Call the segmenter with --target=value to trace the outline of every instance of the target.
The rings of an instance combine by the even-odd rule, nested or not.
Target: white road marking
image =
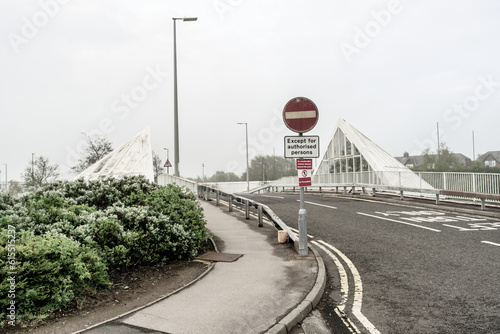
[[[489,241],[481,241],[482,243],[489,244],[496,246],[499,246],[500,248],[500,244],[491,242]]]
[[[324,246],[315,241],[311,243],[320,248],[332,259],[336,266],[338,270],[340,278],[340,292],[342,300],[337,306],[339,310],[344,311],[346,302],[348,298],[349,289],[348,278],[347,274],[344,267],[337,257],[329,250]]]
[[[354,300],[352,309],[352,313],[362,324],[371,334],[381,334],[370,321],[361,313],[362,299],[363,290],[362,287],[362,283],[360,275],[353,263],[340,251],[334,247],[323,241],[319,240],[320,243],[329,248],[339,255],[342,259],[347,265],[353,276],[354,282]]]
[[[321,204],[308,201],[304,201],[304,203],[305,203],[318,206],[334,209],[337,209],[337,207]],[[296,201],[301,201],[299,200],[298,200]]]
[[[284,199],[285,197],[278,196],[268,195],[260,195],[263,197],[275,198]]]
[[[441,230],[439,230],[423,226],[415,224],[404,222],[396,220],[378,216],[374,215],[372,215],[360,212],[357,212],[357,214],[363,215],[379,219],[390,221],[402,224],[416,227],[429,230],[436,232],[441,232]]]
[[[289,227],[291,231],[295,232],[297,235],[298,237],[299,233],[299,230],[294,228],[291,228]],[[307,234],[307,237],[310,238],[314,239],[315,237],[309,234]]]

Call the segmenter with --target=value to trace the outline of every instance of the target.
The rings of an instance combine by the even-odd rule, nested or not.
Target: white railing
[[[400,172],[375,171],[371,172],[356,172],[337,174],[318,174],[313,176],[312,184],[334,184],[357,183],[380,185],[389,185],[394,186],[427,189],[432,188],[436,189],[495,194],[500,194],[500,174],[492,173],[473,173],[451,172]],[[275,185],[288,184],[298,184],[297,177],[285,177],[271,183]],[[414,177],[409,178],[410,174]]]
[[[417,175],[431,185],[436,189],[471,192],[495,194],[500,194],[500,174],[492,173],[470,173],[448,172],[444,173],[426,172],[418,172]]]
[[[236,182],[205,182],[204,184],[214,189],[218,189],[227,193],[235,193],[246,192],[248,186],[246,181],[240,181]],[[263,181],[250,181],[249,184],[249,189],[253,189],[263,185]]]
[[[162,174],[158,176],[158,184],[164,186],[168,184],[174,183],[180,186],[184,186],[196,194],[198,190],[197,187],[198,186],[197,182],[187,179],[168,174]]]

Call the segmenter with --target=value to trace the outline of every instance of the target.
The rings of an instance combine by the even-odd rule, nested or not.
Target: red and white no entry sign
[[[287,127],[291,130],[298,133],[303,133],[311,130],[316,125],[319,116],[318,109],[314,103],[310,99],[303,97],[296,97],[287,102],[284,108],[283,113],[283,119]]]

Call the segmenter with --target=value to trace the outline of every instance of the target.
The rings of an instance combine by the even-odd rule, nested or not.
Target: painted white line
[[[489,244],[496,246],[499,246],[500,248],[500,244],[491,242],[489,241],[481,241],[482,243]]]
[[[334,209],[337,209],[337,207],[321,204],[308,201],[304,201],[304,203],[305,203],[318,206]],[[301,200],[297,200],[298,202]]]
[[[338,270],[340,278],[340,286],[341,302],[337,306],[340,311],[344,311],[345,307],[345,303],[347,302],[349,290],[348,277],[344,267],[337,257],[329,250],[324,246],[315,241],[311,243],[320,248],[332,259]]]
[[[334,251],[337,255],[338,254],[347,265],[353,276],[354,282],[354,300],[352,309],[352,313],[362,324],[371,334],[381,334],[370,321],[361,313],[362,299],[363,290],[362,287],[362,283],[360,275],[353,263],[340,251],[326,242],[319,240],[320,243]]]
[[[285,199],[285,197],[278,196],[268,195],[260,195],[263,197],[274,198]]]
[[[291,231],[296,233],[297,235],[298,237],[299,235],[299,231],[298,229],[292,228],[289,227]],[[309,234],[307,234],[307,237],[310,238],[314,239],[315,237]]]
[[[316,116],[316,110],[309,110],[307,111],[289,111],[285,112],[285,118],[288,119],[310,118],[315,118]]]
[[[363,215],[379,219],[390,221],[402,224],[416,227],[420,228],[425,229],[436,232],[441,232],[441,230],[439,230],[415,224],[404,222],[396,220],[378,216],[374,215],[372,215],[360,212],[357,212],[357,214]]]
[[[336,309],[335,307],[335,312],[342,321],[347,328],[351,333],[360,334],[362,334],[361,333],[355,325],[347,315],[337,307]]]

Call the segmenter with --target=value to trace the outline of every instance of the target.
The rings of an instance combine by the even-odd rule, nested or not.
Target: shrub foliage
[[[203,250],[208,238],[203,212],[193,193],[176,185],[161,187],[149,182],[143,177],[136,176],[119,179],[110,178],[102,181],[86,181],[57,182],[44,187],[19,199],[0,193],[0,277],[9,277],[13,267],[8,266],[15,263],[15,296],[17,320],[28,314],[46,314],[75,304],[82,296],[111,286],[110,271],[116,268],[190,260]],[[10,282],[4,279],[0,284],[0,301],[2,326],[6,324],[6,310],[13,299],[8,297]],[[8,244],[8,229],[15,229],[15,245]]]

